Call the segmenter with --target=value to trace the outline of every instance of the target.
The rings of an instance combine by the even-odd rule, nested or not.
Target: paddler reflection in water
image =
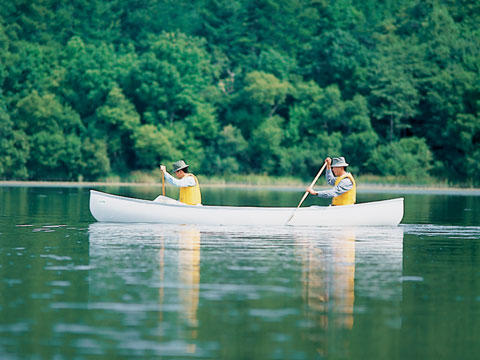
[[[188,166],[183,160],[179,160],[173,164],[173,171],[178,179],[176,179],[172,176],[166,171],[166,167],[163,165],[160,166],[161,171],[163,172],[167,181],[171,184],[180,188],[179,197],[179,201],[186,204],[191,205],[201,205],[201,194],[198,180],[195,175],[188,172]]]
[[[356,203],[356,186],[355,181],[351,173],[347,172],[345,169],[349,164],[346,162],[344,157],[332,158],[327,157],[325,161],[326,163],[326,180],[329,185],[333,185],[332,189],[316,192],[312,187],[308,187],[307,190],[310,194],[323,198],[332,198],[332,205],[336,206],[339,205],[350,205]]]

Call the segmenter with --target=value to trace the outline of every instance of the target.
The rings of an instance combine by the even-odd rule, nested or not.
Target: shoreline
[[[466,193],[473,195],[480,195],[480,188],[468,188],[428,185],[415,185],[364,183],[356,186],[360,192],[405,192],[409,193],[418,192],[433,192],[441,194]],[[0,187],[77,187],[82,188],[105,187],[161,187],[161,183],[143,182],[86,182],[52,181],[0,181]],[[249,184],[232,182],[230,183],[204,183],[200,186],[204,188],[231,188],[264,189],[290,190],[294,191],[298,190],[305,189],[307,185],[287,184],[283,185],[277,184]],[[330,186],[322,185],[317,185],[318,188],[327,188]]]

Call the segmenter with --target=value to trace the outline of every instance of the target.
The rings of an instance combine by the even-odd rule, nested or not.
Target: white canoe
[[[295,210],[295,215],[287,225],[315,226],[397,226],[403,218],[403,198],[341,206],[311,206],[297,209],[286,207],[244,207],[222,206],[193,206],[180,203],[172,199],[166,198],[162,201],[154,201],[129,198],[91,190],[90,195],[90,210],[94,218],[100,222],[139,223],[193,224],[206,225],[285,225]]]

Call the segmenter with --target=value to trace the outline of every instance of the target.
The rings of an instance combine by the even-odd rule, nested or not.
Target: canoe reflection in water
[[[135,349],[136,345],[159,355],[166,346],[172,354],[180,357],[190,355],[218,358],[220,349],[228,349],[232,353],[244,354],[246,358],[262,358],[263,344],[272,344],[272,334],[280,334],[282,340],[291,339],[286,346],[309,355],[330,354],[351,348],[348,344],[353,338],[347,334],[366,328],[362,321],[362,309],[368,308],[368,300],[386,299],[401,302],[402,288],[399,283],[402,273],[403,227],[320,228],[316,227],[251,227],[95,223],[89,225],[89,249],[90,253],[89,300],[100,313],[94,317],[115,319],[114,329],[123,329],[135,323],[135,331],[116,336],[111,341],[121,340],[124,347]],[[252,347],[244,347],[245,336],[252,343]]]

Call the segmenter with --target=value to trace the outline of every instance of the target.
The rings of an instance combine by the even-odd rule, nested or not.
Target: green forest
[[[345,156],[354,174],[405,177],[413,181],[426,176],[453,184],[480,185],[480,1],[474,0],[112,0],[0,0],[0,178],[8,180],[98,180],[110,175],[150,170],[183,158],[195,172],[203,175],[262,174],[310,178],[317,172],[326,156]]]

